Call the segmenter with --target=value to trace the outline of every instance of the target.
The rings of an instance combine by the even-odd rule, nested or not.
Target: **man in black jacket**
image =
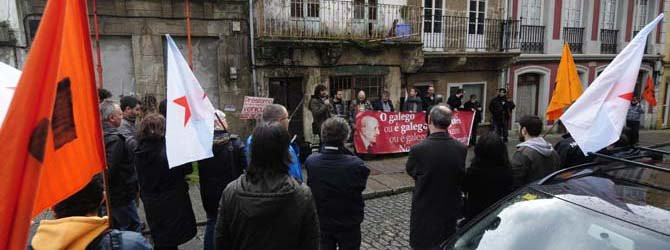
[[[110,183],[109,187],[110,205],[112,212],[111,216],[112,228],[122,230],[135,231],[139,232],[141,228],[141,222],[138,215],[135,200],[138,194],[138,188],[137,175],[135,169],[131,163],[129,148],[124,137],[117,129],[121,124],[123,118],[121,110],[118,104],[111,100],[107,99],[100,103],[99,107],[103,126],[107,165]]]
[[[320,153],[312,155],[306,160],[305,164],[309,177],[307,183],[312,190],[315,201],[320,224],[321,234],[320,249],[325,250],[334,250],[338,248],[343,250],[360,248],[361,240],[360,224],[363,220],[364,212],[364,205],[362,192],[365,188],[370,171],[362,160],[353,154],[344,147],[344,143],[350,132],[347,122],[341,118],[330,118],[323,123],[321,131],[324,145]]]
[[[389,98],[391,94],[387,91],[383,91],[382,96],[382,98],[377,100],[372,103],[374,110],[379,111],[390,112],[394,112],[395,110],[393,105]]]
[[[427,92],[422,98],[423,111],[428,112],[430,111],[431,107],[439,103],[436,100],[435,90],[433,86],[429,86],[427,90]]]
[[[429,114],[429,126],[430,134],[428,138],[411,148],[406,166],[407,173],[415,180],[416,184],[413,194],[410,221],[410,246],[414,249],[433,249],[455,232],[457,218],[462,206],[462,183],[465,173],[465,164],[467,149],[463,144],[454,139],[446,132],[451,122],[451,110],[442,105],[436,105]]]
[[[447,103],[449,105],[450,109],[455,110],[460,109],[462,104],[462,99],[464,95],[464,90],[459,88],[456,92],[456,93],[449,97]]]
[[[508,125],[510,118],[512,110],[515,108],[515,104],[510,100],[508,100],[506,95],[507,93],[506,89],[502,88],[498,92],[498,96],[492,100],[489,106],[489,110],[492,115],[492,123],[491,130],[498,134],[500,136],[502,136],[504,142],[508,142]]]
[[[328,98],[328,93],[327,88],[323,85],[320,84],[315,87],[314,93],[311,98],[309,104],[309,109],[313,115],[312,130],[313,134],[318,135],[320,134],[320,129],[321,125],[324,121],[330,117],[332,111],[332,107]]]
[[[215,128],[213,142],[213,150],[214,157],[205,159],[198,162],[200,191],[203,207],[206,213],[207,221],[203,245],[205,250],[214,249],[213,242],[213,236],[218,210],[218,203],[220,200],[222,192],[227,185],[239,177],[247,166],[244,144],[238,135],[231,134],[227,131],[228,127],[225,114],[221,110],[216,110]]]

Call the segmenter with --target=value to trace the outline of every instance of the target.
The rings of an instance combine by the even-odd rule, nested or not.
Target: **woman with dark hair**
[[[231,183],[226,187],[221,198],[216,226],[214,243],[216,249],[319,249],[319,226],[311,190],[303,183],[299,183],[288,174],[288,166],[291,162],[288,147],[290,138],[287,130],[278,123],[272,123],[268,125],[261,125],[254,130],[250,156],[251,160],[247,172]]]
[[[141,197],[144,207],[148,224],[150,228],[155,249],[177,249],[177,246],[186,242],[193,238],[197,232],[194,214],[188,192],[188,186],[184,176],[192,171],[191,165],[187,164],[170,169],[167,160],[165,144],[165,119],[160,114],[150,113],[141,121],[137,135],[138,145],[135,154],[135,161]]]
[[[465,216],[467,222],[481,212],[508,194],[512,192],[513,180],[506,146],[503,142],[501,138],[494,133],[489,133],[480,137],[475,147],[474,151],[475,155],[469,168],[467,168],[464,182],[463,189],[467,197],[465,201]]]

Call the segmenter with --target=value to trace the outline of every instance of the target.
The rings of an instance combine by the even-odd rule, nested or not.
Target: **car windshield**
[[[587,249],[611,249],[622,250],[645,249],[670,249],[670,237],[632,224],[627,223],[556,198],[537,192],[528,190],[508,200],[467,229],[447,242],[445,249],[534,249],[568,249],[572,250]]]

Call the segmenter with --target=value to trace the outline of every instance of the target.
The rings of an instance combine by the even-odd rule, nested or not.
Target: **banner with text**
[[[428,128],[424,112],[395,112],[365,111],[357,113],[354,134],[354,144],[356,152],[367,154],[383,154],[409,152],[411,147],[425,139],[428,134]],[[448,130],[451,136],[463,143],[467,145],[471,131],[471,128],[475,113],[466,111],[457,111],[452,114],[452,123]]]
[[[266,105],[273,103],[273,98],[253,97],[249,96],[245,96],[242,110],[240,115],[240,119],[260,119],[262,115],[264,109]]]

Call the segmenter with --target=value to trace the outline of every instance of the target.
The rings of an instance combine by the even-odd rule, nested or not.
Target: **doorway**
[[[289,132],[292,136],[297,135],[296,141],[302,143],[304,140],[304,134],[302,104],[304,96],[303,93],[303,83],[302,78],[298,77],[293,78],[269,78],[269,97],[274,99],[274,104],[280,104],[286,107],[288,112],[292,117],[289,124]]]
[[[539,98],[540,75],[535,73],[527,73],[525,74],[519,75],[518,79],[517,90],[516,97],[517,95],[516,118],[517,123],[523,116],[530,115],[539,116],[538,110]]]

